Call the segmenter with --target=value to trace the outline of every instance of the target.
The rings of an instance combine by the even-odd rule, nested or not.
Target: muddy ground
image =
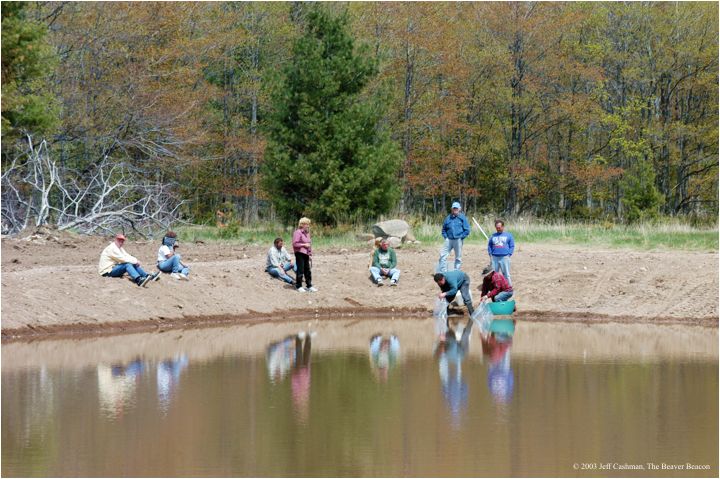
[[[20,338],[57,337],[73,334],[97,334],[234,323],[251,323],[305,317],[331,318],[366,317],[429,317],[437,290],[432,278],[440,245],[417,245],[397,250],[401,275],[399,288],[377,287],[369,280],[370,248],[364,244],[353,248],[315,249],[313,281],[318,293],[301,293],[264,273],[265,257],[269,245],[237,245],[217,243],[183,243],[180,250],[191,269],[190,282],[175,281],[168,275],[142,289],[124,279],[101,278],[96,272],[100,251],[110,242],[110,238],[76,236],[52,231],[18,238],[2,238],[1,246],[2,340],[7,341]],[[697,252],[596,249],[586,246],[518,244],[511,268],[518,309],[517,320],[689,324],[718,328],[718,251]],[[477,299],[481,268],[488,263],[485,246],[476,239],[465,245],[463,269],[469,273]],[[158,241],[128,241],[125,250],[139,258],[146,270],[154,270]]]

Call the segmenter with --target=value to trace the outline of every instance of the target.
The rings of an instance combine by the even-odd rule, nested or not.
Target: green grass
[[[703,251],[718,251],[718,227],[696,228],[674,220],[666,220],[655,224],[617,225],[610,223],[569,223],[557,221],[551,222],[532,219],[507,220],[506,229],[515,235],[516,243],[530,244],[535,243],[581,245],[602,248],[645,250],[661,249]],[[224,242],[234,244],[269,246],[277,236],[284,237],[286,244],[290,243],[293,229],[279,224],[266,223],[253,226],[230,226],[222,229],[212,226],[179,227],[177,231],[181,239],[188,241]],[[358,234],[371,232],[372,224],[364,225],[342,225],[335,228],[330,228],[313,225],[311,231],[314,245],[319,248],[328,247],[343,248],[360,247],[364,244],[355,238]],[[422,244],[408,247],[437,246],[441,245],[440,225],[426,221],[411,221],[413,234]],[[486,244],[484,237],[472,224],[473,233],[467,241],[471,244]],[[486,218],[481,224],[487,234],[493,233],[492,219]]]

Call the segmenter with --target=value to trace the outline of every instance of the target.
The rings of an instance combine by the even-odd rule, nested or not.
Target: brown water
[[[718,477],[718,376],[717,329],[606,325],[520,324],[511,343],[482,344],[475,331],[466,350],[457,345],[436,351],[430,321],[343,321],[273,324],[92,339],[3,345],[2,350],[2,476],[521,476]],[[283,340],[300,329],[318,331],[309,341]],[[378,351],[369,350],[375,331],[388,340],[393,332],[398,341],[383,341]],[[708,469],[687,469],[688,464]],[[682,465],[682,470],[662,469]]]

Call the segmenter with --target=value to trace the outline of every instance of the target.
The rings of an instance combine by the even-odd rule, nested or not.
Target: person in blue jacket
[[[500,219],[495,220],[496,233],[492,234],[488,241],[488,252],[491,258],[493,270],[501,272],[511,287],[512,283],[510,273],[510,258],[514,251],[515,244],[512,234],[504,231],[504,221]]]
[[[438,298],[444,299],[449,303],[454,300],[459,291],[464,303],[468,310],[468,313],[471,318],[474,311],[470,289],[470,277],[464,272],[456,270],[443,273],[437,273],[432,277],[436,283],[440,288],[441,292],[438,294]]]
[[[454,249],[455,253],[455,270],[460,270],[462,262],[462,247],[464,239],[470,234],[470,226],[464,215],[460,213],[461,207],[460,202],[453,202],[451,212],[445,219],[442,228],[442,235],[444,239],[444,243],[441,250],[437,272],[442,273],[447,272],[447,259],[450,251]]]

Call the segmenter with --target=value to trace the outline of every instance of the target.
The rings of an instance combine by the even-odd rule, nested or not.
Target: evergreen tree
[[[2,132],[3,150],[7,152],[13,141],[25,133],[44,135],[49,133],[56,124],[58,117],[58,107],[53,95],[46,91],[46,80],[56,66],[57,57],[46,39],[47,27],[43,24],[28,18],[26,11],[27,4],[23,2],[4,2],[2,6]]]
[[[304,214],[324,224],[334,224],[341,220],[365,219],[389,211],[399,198],[397,172],[400,165],[401,153],[382,124],[387,100],[378,94],[370,94],[364,89],[377,74],[377,66],[367,50],[355,47],[353,39],[348,32],[347,16],[333,16],[321,7],[313,7],[307,14],[304,34],[294,44],[292,57],[283,70],[272,97],[272,113],[268,123],[268,140],[263,171],[264,185],[281,217],[289,222]]]

